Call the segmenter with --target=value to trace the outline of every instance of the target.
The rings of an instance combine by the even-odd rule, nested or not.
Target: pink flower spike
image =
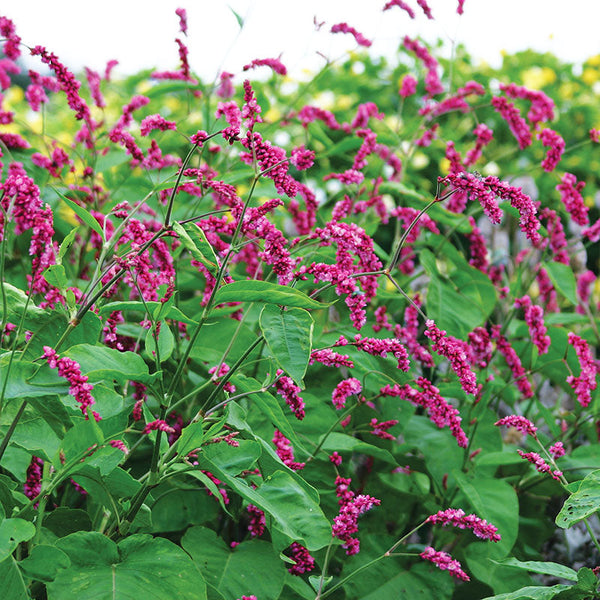
[[[175,429],[167,424],[164,420],[157,419],[153,421],[148,423],[147,423],[142,433],[147,434],[153,431],[158,430],[167,433],[174,433]]]
[[[565,455],[565,450],[564,446],[562,442],[558,441],[549,448],[549,453],[554,457],[552,458],[556,459],[560,458]]]
[[[315,568],[315,561],[306,548],[297,542],[293,542],[290,547],[291,558],[295,561],[295,565],[287,569],[293,575],[298,576],[311,571]]]
[[[493,542],[500,542],[501,536],[497,533],[498,529],[493,525],[473,514],[466,515],[462,509],[455,509],[449,508],[429,516],[426,521],[432,523],[444,526],[449,525],[462,529],[471,529],[475,535],[481,539],[489,540]]]
[[[170,130],[176,130],[176,123],[172,121],[168,121],[158,114],[154,114],[147,117],[142,120],[140,127],[140,132],[142,136],[146,136],[152,131],[157,129],[161,131]]]
[[[567,378],[567,382],[575,392],[579,403],[585,408],[589,405],[592,399],[591,392],[595,390],[597,386],[596,378],[597,370],[596,364],[593,358],[587,341],[573,333],[569,331],[568,338],[568,343],[574,348],[579,360],[581,370],[578,378],[570,374]]]
[[[116,448],[120,450],[126,455],[130,452],[122,440],[112,440],[108,443],[111,447]]]
[[[517,415],[510,415],[501,419],[494,424],[497,426],[503,426],[512,427],[525,434],[537,438],[536,432],[537,428],[534,424],[523,416]]]
[[[560,161],[565,148],[565,141],[560,135],[551,129],[545,128],[538,136],[544,146],[549,148],[546,156],[542,162],[541,165],[544,171],[549,172],[553,171]]]
[[[426,320],[426,327],[425,336],[431,339],[433,343],[432,348],[436,353],[448,359],[452,368],[459,378],[461,385],[465,393],[475,395],[477,391],[476,375],[470,368],[465,350],[466,343],[451,336],[447,336],[446,331],[439,329],[432,320]]]
[[[350,26],[346,23],[340,23],[332,26],[331,29],[331,33],[347,33],[353,35],[356,41],[360,46],[369,47],[372,45],[372,42],[366,38],[359,32],[354,28]]]
[[[332,394],[332,401],[337,411],[344,409],[347,398],[353,394],[359,394],[362,390],[362,386],[359,380],[355,378],[349,378],[342,381],[337,385]]]
[[[390,9],[395,6],[403,10],[408,14],[411,19],[415,19],[415,14],[412,8],[402,0],[390,0],[383,6],[383,11],[386,11]]]
[[[271,58],[266,58],[264,59],[255,59],[250,62],[243,67],[243,70],[246,71],[261,66],[267,66],[271,68],[274,72],[283,76],[287,75],[287,70],[285,66],[281,63],[279,59]]]
[[[562,475],[562,472],[557,470],[553,471],[543,458],[537,453],[533,452],[525,452],[519,449],[517,451],[520,456],[535,466],[536,470],[541,473],[545,473],[551,475],[554,480],[559,480]]]
[[[451,576],[464,581],[470,581],[469,577],[462,569],[462,567],[459,561],[455,560],[447,553],[435,550],[431,547],[427,547],[420,555],[420,557],[431,562],[442,570],[447,570]]]

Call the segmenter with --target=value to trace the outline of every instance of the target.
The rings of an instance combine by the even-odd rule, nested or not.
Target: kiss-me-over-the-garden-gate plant
[[[123,598],[216,599],[597,598],[600,474],[596,348],[600,344],[597,311],[599,217],[594,201],[600,167],[600,114],[592,82],[600,80],[599,61],[590,59],[579,80],[570,65],[529,53],[506,58],[502,69],[475,68],[459,46],[450,61],[436,59],[419,39],[403,38],[393,64],[362,51],[327,63],[308,82],[289,81],[283,58],[255,58],[209,83],[198,80],[188,60],[186,10],[177,9],[179,66],[174,71],[144,72],[116,81],[111,60],[102,74],[86,68],[83,82],[47,48],[23,44],[9,16],[0,17],[4,58],[0,58],[0,317],[0,579],[7,599]],[[390,19],[434,18],[426,1],[385,3]],[[371,41],[349,24],[315,22],[316,27],[369,48]],[[38,59],[36,70],[22,68],[22,53]],[[570,530],[585,533],[576,548]],[[254,80],[255,70],[273,76]]]

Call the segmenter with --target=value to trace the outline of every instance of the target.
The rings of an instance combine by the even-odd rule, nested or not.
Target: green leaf
[[[577,294],[577,285],[575,276],[571,267],[562,263],[554,262],[548,262],[543,265],[547,272],[555,288],[574,305],[577,305],[579,302]]]
[[[157,345],[154,333],[156,328],[152,327],[147,331],[145,342],[145,349],[150,358],[154,359],[158,344],[158,353],[160,358],[160,362],[162,363],[169,359],[175,347],[174,338],[172,331],[168,324],[163,321],[159,321],[160,325]]]
[[[354,452],[377,458],[387,463],[397,465],[396,461],[390,452],[383,448],[370,444],[359,439],[339,432],[331,432],[327,437],[322,446],[322,450],[332,454],[333,451],[353,453]]]
[[[30,578],[46,582],[53,581],[59,571],[68,568],[71,562],[67,555],[57,547],[48,545],[38,545],[33,547],[29,555],[18,564],[21,570]]]
[[[105,379],[123,382],[130,380],[145,382],[152,380],[145,362],[141,356],[133,352],[121,352],[116,349],[88,344],[78,344],[68,349],[64,354],[79,363],[82,373],[88,376],[91,382]]]
[[[329,306],[329,303],[324,303],[314,300],[298,289],[265,281],[257,280],[240,280],[222,286],[217,292],[215,296],[215,304],[231,302],[252,302],[269,303],[286,306],[309,309],[323,308]]]
[[[10,556],[20,543],[31,539],[35,534],[35,527],[31,522],[18,518],[11,518],[3,520],[0,524],[0,562]]]
[[[171,489],[160,494],[155,503],[151,505],[152,523],[152,532],[168,532],[185,530],[188,526],[214,522],[218,519],[220,509],[218,500],[223,498],[216,489],[210,497],[207,492],[201,492],[197,489]],[[206,475],[205,477],[216,487]],[[199,471],[198,474],[205,475]]]
[[[198,421],[183,428],[181,434],[176,443],[177,454],[183,457],[200,447],[204,441],[203,421]]]
[[[53,189],[57,194],[67,205],[70,208],[79,216],[81,220],[97,233],[99,234],[103,242],[105,242],[104,232],[98,222],[88,211],[66,196],[61,192],[55,188]]]
[[[168,540],[143,534],[135,534],[117,544],[98,532],[78,532],[57,540],[56,546],[66,554],[72,563],[70,567],[60,571],[53,582],[47,585],[49,600],[71,600],[76,597],[98,600],[137,600],[141,597],[154,598],[176,598],[180,600],[207,600],[206,584],[190,558],[181,548]]]
[[[502,565],[515,567],[530,572],[548,575],[577,582],[577,572],[566,566],[552,562],[530,561],[521,561],[513,557],[498,561],[494,561]]]
[[[44,270],[43,275],[46,280],[50,285],[55,287],[61,290],[63,290],[68,286],[68,282],[64,266],[61,264],[55,264],[50,266]]]
[[[557,516],[555,521],[558,526],[565,529],[595,513],[600,509],[600,470],[595,470],[590,473],[581,481],[577,491],[569,496]]]
[[[236,19],[240,28],[241,29],[242,29],[244,25],[244,21],[242,17],[230,6],[228,7]]]
[[[260,314],[260,327],[267,344],[273,356],[281,368],[302,388],[304,387],[303,380],[308,364],[312,347],[312,335],[314,322],[310,314],[306,310],[299,308],[290,308],[284,311],[271,304],[266,304]]]
[[[483,600],[551,600],[556,597],[559,593],[565,590],[570,590],[572,586],[561,584],[550,586],[551,587],[541,586],[528,586],[513,592],[500,594],[484,598]]]
[[[211,245],[208,241],[203,230],[193,223],[187,223],[183,225],[176,222],[173,225],[173,229],[178,235],[182,243],[192,256],[196,260],[205,266],[215,278],[218,273],[218,261]]]
[[[6,560],[0,562],[0,577],[2,597],[8,600],[30,600],[29,594],[21,573],[14,559],[11,557]]]
[[[208,584],[217,588],[224,598],[232,600],[253,594],[262,600],[275,600],[279,598],[287,571],[271,543],[260,540],[245,541],[232,549],[210,529],[202,527],[193,527],[187,531],[181,542],[182,546],[190,555],[195,563],[202,572]]]

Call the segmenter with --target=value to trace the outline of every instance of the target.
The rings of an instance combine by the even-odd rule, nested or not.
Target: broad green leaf
[[[87,450],[91,448],[95,448],[104,442],[104,437],[100,429],[94,419],[89,419],[81,421],[69,430],[60,444],[60,452],[56,453],[53,462],[56,469],[60,470],[62,464],[75,460],[79,457],[83,458]]]
[[[141,356],[133,352],[121,352],[116,349],[88,344],[79,344],[68,349],[64,354],[79,363],[82,373],[88,376],[91,382],[106,379],[114,379],[120,382],[131,380],[144,382],[152,380],[145,362]]]
[[[240,280],[222,286],[217,292],[215,296],[215,304],[219,304],[229,302],[250,302],[269,303],[286,306],[309,309],[323,308],[329,306],[329,303],[324,303],[314,300],[298,289],[261,280]]]
[[[215,465],[224,470],[232,476],[237,475],[243,471],[251,469],[261,454],[261,449],[259,444],[252,440],[239,440],[239,446],[233,447],[225,443],[210,444],[203,448],[202,455],[202,459],[210,460]]]
[[[19,543],[30,540],[35,534],[35,526],[30,522],[20,518],[10,518],[3,520],[0,524],[0,562],[4,561],[17,547]]]
[[[33,547],[28,556],[18,564],[21,570],[30,578],[47,582],[52,581],[60,570],[67,569],[70,565],[70,560],[64,552],[55,546],[45,545],[41,544]]]
[[[166,322],[160,321],[160,326],[157,345],[154,333],[156,328],[152,327],[147,331],[145,342],[145,348],[146,352],[152,360],[154,360],[157,347],[158,345],[158,353],[160,358],[160,362],[162,363],[169,359],[175,347],[174,337],[170,327]]]
[[[134,534],[117,544],[98,532],[78,532],[57,540],[56,546],[66,554],[72,563],[70,567],[60,571],[53,582],[48,584],[48,600],[71,600],[75,597],[99,600],[137,600],[141,597],[154,598],[176,598],[180,600],[207,600],[206,583],[187,554],[178,546],[166,539],[143,534]]]
[[[11,557],[6,560],[0,562],[0,582],[2,597],[8,600],[29,600],[30,596],[28,592],[22,575],[15,560]]]
[[[502,565],[515,567],[530,572],[548,575],[572,581],[577,581],[577,572],[569,567],[553,562],[529,561],[521,561],[513,557],[499,561],[495,561]]]
[[[177,453],[183,457],[200,447],[204,441],[205,436],[204,434],[202,421],[198,421],[183,428],[180,436],[177,440],[176,445]]]
[[[57,194],[67,205],[70,208],[77,214],[81,220],[97,233],[101,236],[103,243],[105,240],[104,233],[99,223],[86,209],[82,207],[55,188],[53,189]]]
[[[222,496],[217,490],[211,497],[207,491],[203,492],[196,489],[174,489],[163,492],[156,490],[157,499],[151,507],[152,521],[152,531],[161,532],[182,531],[190,525],[199,525],[205,523],[213,523],[217,520],[220,508],[218,500]]]
[[[260,314],[260,325],[262,333],[273,356],[280,366],[294,381],[298,385],[303,388],[303,380],[308,364],[312,347],[312,335],[314,322],[310,314],[306,310],[299,308],[290,308],[286,310],[282,310],[271,304],[266,304]]]
[[[173,225],[173,229],[178,235],[181,242],[190,253],[194,259],[203,264],[214,277],[216,277],[219,269],[218,262],[211,244],[209,243],[203,230],[193,223],[187,223],[183,225],[176,222]]]
[[[574,305],[578,305],[577,285],[574,273],[571,267],[562,263],[556,262],[545,262],[544,266],[555,288]]]
[[[338,432],[331,432],[323,442],[322,449],[330,453],[334,451],[343,452],[355,452],[369,456],[372,456],[390,464],[397,465],[396,461],[389,451],[383,448],[373,445],[354,437]]]
[[[590,473],[581,481],[577,491],[569,496],[557,516],[555,521],[558,526],[565,529],[597,512],[600,508],[600,470],[595,470]]]
[[[572,587],[568,585],[559,584],[550,587],[542,586],[528,586],[514,592],[500,594],[486,597],[482,600],[551,600],[556,597],[559,593]]]
[[[49,284],[61,290],[63,290],[68,286],[68,282],[64,266],[61,264],[54,264],[47,267],[43,273],[44,277]]]
[[[89,514],[85,511],[81,509],[77,509],[60,506],[45,515],[43,523],[43,526],[49,530],[58,537],[64,537],[78,531],[88,531],[92,529],[92,523]]]
[[[193,527],[187,531],[181,542],[184,549],[188,552],[208,583],[218,589],[225,598],[232,600],[253,594],[262,600],[275,600],[279,598],[287,572],[272,544],[261,540],[252,540],[243,542],[232,549],[212,530],[202,527]]]

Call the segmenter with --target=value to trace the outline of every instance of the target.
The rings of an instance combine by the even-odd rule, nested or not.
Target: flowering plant
[[[41,62],[22,86],[18,60],[25,47],[9,17],[0,17],[1,152],[0,573],[8,599],[124,598],[146,593],[158,598],[198,599],[355,598],[452,598],[597,597],[599,478],[596,285],[600,221],[592,198],[598,187],[598,111],[588,87],[556,60],[548,80],[527,86],[538,56],[509,57],[503,70],[475,69],[460,47],[450,63],[437,60],[419,39],[403,38],[394,66],[363,52],[326,65],[310,82],[284,86],[287,70],[281,58],[256,58],[210,85],[195,76],[187,58],[187,12],[177,9],[179,68],[114,81],[111,61],[103,74],[86,69],[86,86],[50,50],[37,45],[28,51]],[[578,562],[562,546],[557,531],[581,527],[589,543]],[[330,26],[367,49],[371,40],[347,22]],[[384,4],[390,15],[415,18],[414,7],[400,1]],[[325,105],[323,91],[334,91],[338,104]],[[415,0],[426,18],[434,17],[425,0]],[[254,76],[267,68],[273,73],[266,82]]]

